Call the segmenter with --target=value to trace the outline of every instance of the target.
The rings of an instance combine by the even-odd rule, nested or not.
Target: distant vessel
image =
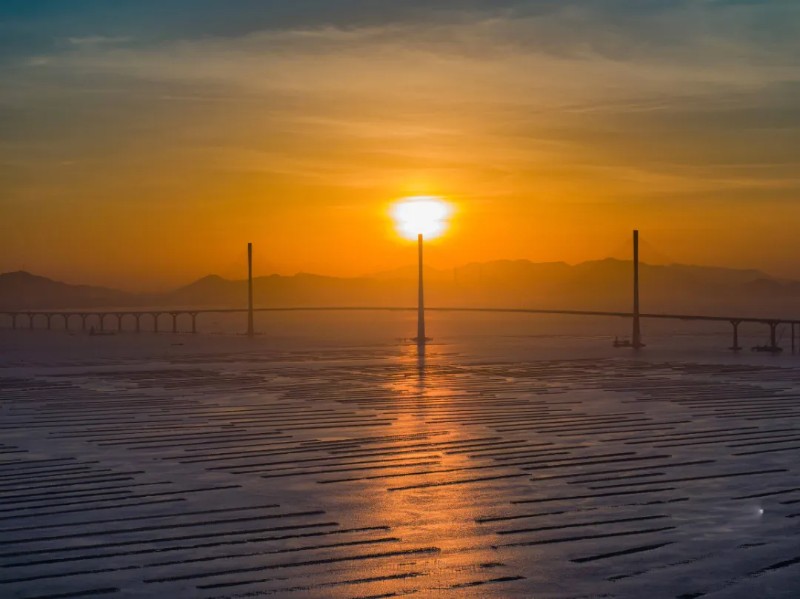
[[[89,331],[89,335],[92,336],[106,336],[113,335],[116,333],[109,331],[98,331],[92,326]]]
[[[751,348],[752,351],[756,352],[779,353],[783,351],[782,347],[771,345],[756,345]]]
[[[637,347],[630,339],[626,338],[619,339],[616,335],[613,342],[613,347],[635,348]],[[646,346],[644,344],[640,344],[637,348],[642,348]]]

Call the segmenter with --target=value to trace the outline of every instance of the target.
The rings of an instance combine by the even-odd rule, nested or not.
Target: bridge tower
[[[247,326],[247,334],[250,338],[254,336],[253,307],[253,292],[252,269],[252,243],[248,243],[248,303]]]
[[[425,322],[423,268],[423,234],[419,232],[418,237],[418,323],[418,327],[416,341],[419,346],[424,346],[427,340],[426,335]]]
[[[639,294],[639,239],[638,230],[633,230],[633,318],[632,343],[634,349],[639,349],[644,346],[641,340],[640,319]]]

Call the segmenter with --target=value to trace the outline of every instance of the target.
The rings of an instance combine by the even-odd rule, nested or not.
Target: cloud
[[[67,38],[68,43],[73,46],[82,47],[90,47],[114,45],[130,42],[133,38],[126,36],[113,36],[91,35],[90,36],[74,37]]]
[[[486,3],[474,3],[473,11],[460,11],[461,19],[423,20],[431,11],[413,13],[421,20],[347,27],[322,24],[300,28],[259,30],[242,35],[176,39],[125,49],[103,47],[110,41],[127,38],[83,37],[76,48],[53,57],[65,68],[163,81],[201,82],[232,85],[262,93],[276,90],[333,92],[348,89],[361,93],[373,93],[389,75],[413,94],[427,90],[440,98],[443,91],[467,89],[470,93],[504,91],[509,98],[522,98],[524,92],[543,93],[552,88],[566,103],[590,95],[601,101],[614,90],[622,97],[672,95],[681,83],[691,92],[723,85],[739,88],[798,78],[800,29],[780,24],[800,15],[800,8],[778,3],[760,6],[722,3],[600,2],[571,2],[555,7],[550,3],[509,3],[509,14],[487,14]],[[769,37],[759,31],[766,23],[771,25]],[[668,3],[678,7],[666,10]]]
[[[494,2],[394,3],[376,2],[361,10],[347,2],[312,2],[246,5],[226,18],[229,23],[248,17],[261,28],[222,27],[215,35],[175,34],[155,41],[137,35],[72,37],[69,46],[37,59],[36,75],[13,75],[40,94],[42,103],[68,97],[79,113],[94,114],[90,106],[121,122],[112,132],[134,139],[168,127],[174,133],[157,145],[185,153],[202,146],[204,160],[216,165],[256,164],[287,176],[306,176],[352,184],[360,170],[347,165],[354,160],[369,163],[376,172],[400,172],[422,163],[435,170],[477,169],[501,174],[511,188],[531,165],[569,165],[580,177],[613,177],[643,188],[646,182],[683,177],[680,186],[724,189],[736,174],[714,175],[688,167],[774,162],[795,165],[794,149],[780,133],[800,127],[797,101],[800,97],[800,8],[794,2],[597,0],[565,2]],[[194,19],[214,31],[209,6],[201,2]],[[15,103],[29,104],[31,95],[17,91]],[[100,138],[108,134],[89,124]],[[686,164],[685,176],[674,172]]]

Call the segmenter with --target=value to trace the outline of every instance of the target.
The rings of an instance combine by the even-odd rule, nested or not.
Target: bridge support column
[[[88,315],[83,313],[79,315],[82,321],[81,328],[82,331],[86,331],[86,323]]]
[[[793,355],[795,352],[795,324],[793,321],[791,324],[791,351]]]
[[[135,332],[138,333],[142,330],[141,329],[140,324],[141,314],[134,314],[135,322]]]
[[[29,329],[32,330],[34,329],[34,314],[30,313],[28,313],[29,321]]]
[[[780,322],[774,321],[769,321],[768,324],[770,328],[770,347],[774,348],[777,347],[776,332],[777,327]]]
[[[97,315],[99,319],[99,331],[102,332],[104,331],[104,321],[105,315],[101,313],[98,313]]]
[[[16,313],[12,313],[11,315],[12,323],[12,329],[15,330],[16,330],[17,326],[17,315]]]
[[[69,319],[70,315],[62,312],[61,316],[63,317],[64,323],[64,327],[65,331],[69,331]]]
[[[733,341],[732,345],[729,349],[733,351],[739,351],[742,349],[739,345],[738,338],[738,329],[740,322],[739,320],[731,320],[730,322],[733,328]]]
[[[178,333],[177,325],[177,321],[178,313],[171,313],[172,319],[172,333],[174,334]]]
[[[252,265],[252,243],[248,243],[248,301],[247,324],[247,335],[252,338],[254,334],[253,305],[253,288]]]
[[[116,314],[117,320],[117,330],[118,332],[122,332],[122,320],[124,315],[122,314]]]
[[[45,315],[46,319],[46,327],[48,331],[51,330],[51,320],[52,316],[51,314],[47,314]]]
[[[196,334],[197,332],[196,324],[197,316],[197,312],[192,312],[190,313],[191,319],[191,330],[192,334]]]
[[[153,312],[155,313],[151,313],[153,317],[154,326],[153,330],[155,334],[159,332],[159,325],[158,321],[161,314],[162,313]]]
[[[638,230],[633,230],[633,317],[632,346],[636,351],[644,347],[644,345],[641,340],[640,315],[639,290],[639,241]]]

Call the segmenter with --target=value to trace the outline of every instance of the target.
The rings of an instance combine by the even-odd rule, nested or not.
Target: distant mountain
[[[409,265],[387,271],[383,271],[363,277],[382,281],[397,280],[416,280],[418,276],[418,265]],[[424,276],[426,281],[444,280],[451,276],[450,271],[439,269],[425,265],[424,268]]]
[[[606,259],[571,265],[561,262],[536,263],[525,260],[507,260],[469,264],[448,270],[425,267],[426,297],[429,306],[494,307],[527,307],[573,309],[628,310],[631,302],[631,262],[612,259]],[[800,282],[777,279],[759,271],[675,264],[667,265],[640,265],[642,308],[651,312],[666,311],[748,315],[793,314],[800,311]],[[115,307],[242,307],[246,304],[247,282],[210,275],[170,292],[157,295],[132,294],[107,288],[72,285],[21,272],[0,274],[0,309],[84,308]],[[257,306],[409,306],[416,304],[417,267],[410,266],[362,277],[344,278],[301,273],[293,276],[270,275],[254,278],[254,299]]]
[[[227,280],[217,275],[208,275],[188,285],[179,288],[166,295],[170,300],[166,303],[190,306],[196,305],[221,306],[234,305],[242,302],[241,290],[242,282]]]
[[[25,308],[29,309],[103,307],[129,304],[140,298],[121,291],[103,287],[80,285],[73,285],[52,280],[23,271],[0,273],[0,309]]]

